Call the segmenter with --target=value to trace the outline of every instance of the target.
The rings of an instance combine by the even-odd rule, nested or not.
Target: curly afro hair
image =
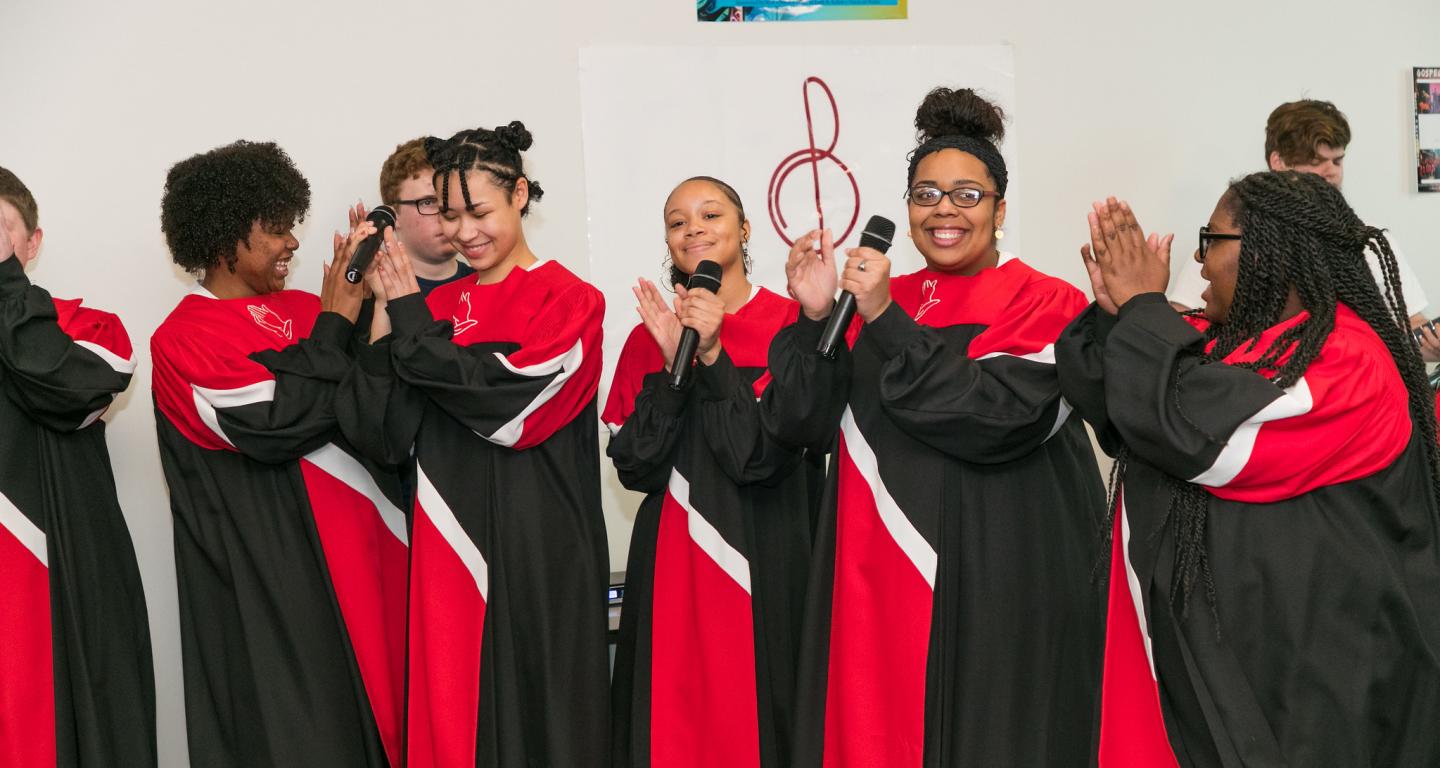
[[[161,207],[161,225],[174,262],[194,275],[215,267],[222,260],[234,272],[238,242],[248,241],[254,222],[271,231],[286,231],[303,221],[310,204],[310,187],[286,152],[273,142],[257,143],[243,140],[184,159],[168,171]]]

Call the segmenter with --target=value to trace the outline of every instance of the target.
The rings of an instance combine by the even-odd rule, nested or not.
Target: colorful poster
[[[695,0],[697,20],[727,22],[858,20],[907,19],[907,0]]]
[[[1440,67],[1415,67],[1414,72],[1416,144],[1417,156],[1417,183],[1419,192],[1440,192]]]

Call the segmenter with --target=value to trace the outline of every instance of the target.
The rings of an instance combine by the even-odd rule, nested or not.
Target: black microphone
[[[678,390],[683,387],[693,365],[699,341],[698,331],[687,326],[682,332],[671,367],[671,375],[670,388]],[[702,260],[698,264],[686,284],[687,290],[705,288],[718,295],[721,284],[722,268],[717,262],[710,260]]]
[[[352,284],[360,283],[364,274],[383,242],[383,236],[385,228],[394,228],[396,217],[394,209],[386,205],[379,205],[367,215],[366,220],[376,225],[377,231],[362,241],[350,259],[344,278]]]
[[[827,358],[834,359],[837,345],[850,324],[856,310],[855,296],[847,291],[842,291],[815,351]],[[871,248],[883,254],[891,247],[896,225],[884,216],[874,215],[868,220],[859,240],[859,246]]]

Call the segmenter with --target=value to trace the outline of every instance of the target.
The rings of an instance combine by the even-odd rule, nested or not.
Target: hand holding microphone
[[[355,250],[345,270],[345,279],[352,284],[360,283],[383,242],[385,229],[393,229],[395,222],[395,211],[387,205],[379,205],[365,217],[365,221],[373,226],[374,231],[363,240]]]
[[[682,389],[689,377],[700,342],[700,332],[694,327],[685,327],[681,334],[670,368],[671,374],[670,385],[672,389]],[[717,296],[721,285],[722,267],[712,260],[702,260],[696,267],[680,297],[683,303],[686,295],[697,290],[707,290]],[[701,309],[693,312],[685,311],[692,319],[701,318],[707,313]],[[677,316],[681,316],[682,305],[677,301]]]
[[[682,286],[677,286],[677,317],[683,328],[692,329],[698,334],[697,352],[696,357],[699,362],[706,365],[713,364],[717,358],[721,346],[719,336],[725,312],[725,304],[713,290],[703,289],[690,290]]]
[[[859,247],[847,251],[847,260],[840,281],[841,294],[817,347],[817,352],[828,358],[833,357],[857,309],[866,321],[872,321],[891,304],[889,285],[890,261],[886,255],[895,231],[895,223],[879,215],[870,217],[861,236]]]

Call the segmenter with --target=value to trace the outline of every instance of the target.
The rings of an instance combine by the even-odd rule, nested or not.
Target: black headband
[[[919,162],[927,155],[945,149],[956,149],[973,155],[983,163],[994,180],[998,198],[1004,198],[1008,182],[1008,176],[1004,159],[995,145],[986,139],[963,135],[949,135],[934,138],[923,143],[911,153],[907,186],[913,184]]]

